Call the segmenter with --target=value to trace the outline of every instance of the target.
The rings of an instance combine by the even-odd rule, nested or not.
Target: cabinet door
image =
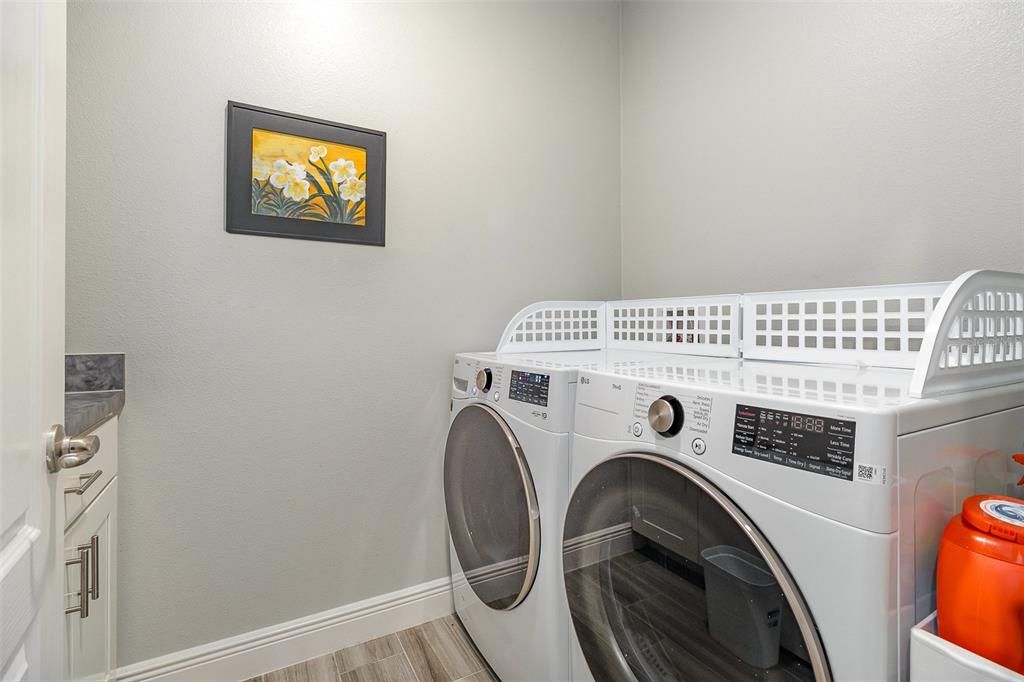
[[[64,524],[65,532],[68,532],[79,516],[91,503],[117,473],[118,419],[115,417],[91,432],[100,438],[100,449],[92,459],[82,466],[63,470],[58,474],[59,486],[64,493],[65,520]],[[82,490],[81,494],[66,491]]]
[[[73,560],[81,557],[79,547],[90,545],[94,535],[98,540],[98,562],[89,560],[87,568],[77,564],[65,566],[65,608],[78,607],[81,598],[89,598],[89,614],[84,619],[78,611],[65,615],[68,652],[68,678],[74,680],[112,680],[116,666],[116,530],[117,478],[115,477],[82,513],[77,520],[65,534],[65,560]],[[81,570],[90,570],[98,563],[98,594],[79,597]]]

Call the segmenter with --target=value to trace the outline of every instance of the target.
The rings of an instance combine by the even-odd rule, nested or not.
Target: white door
[[[63,547],[61,498],[55,474],[49,474],[44,462],[45,442],[52,425],[63,423],[65,149],[66,9],[63,2],[0,2],[0,680],[61,680],[64,674]]]

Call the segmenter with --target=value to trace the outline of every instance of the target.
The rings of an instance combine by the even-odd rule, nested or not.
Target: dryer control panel
[[[714,480],[719,475],[741,482],[767,497],[776,498],[816,514],[874,532],[887,533],[895,531],[896,418],[892,412],[762,394],[729,386],[694,386],[653,376],[636,377],[606,372],[580,371],[574,428],[574,462],[588,462],[580,452],[601,458],[628,451],[651,452],[682,462]],[[681,407],[682,425],[673,419]]]
[[[711,432],[713,398],[711,393],[646,381],[639,381],[613,375],[580,372],[578,399],[576,407],[576,432],[600,438],[626,438],[631,442],[664,445],[692,455],[703,456],[708,449]]]
[[[856,423],[852,421],[741,404],[736,404],[732,448],[734,454],[850,481],[854,478],[854,451]]]

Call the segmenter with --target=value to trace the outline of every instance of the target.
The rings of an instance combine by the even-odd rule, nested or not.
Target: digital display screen
[[[846,480],[853,481],[854,463],[855,422],[744,405],[736,405],[732,453],[739,455]]]
[[[550,376],[545,374],[512,370],[511,375],[511,381],[509,395],[510,399],[546,407],[548,403],[548,396]]]

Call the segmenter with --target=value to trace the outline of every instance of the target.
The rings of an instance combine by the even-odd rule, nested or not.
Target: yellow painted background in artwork
[[[327,181],[318,172],[316,167],[321,165],[329,171],[329,164],[340,159],[352,162],[355,167],[355,175],[365,181],[366,161],[366,150],[358,147],[287,134],[263,129],[252,128],[252,155],[254,161],[263,161],[272,168],[275,161],[282,159],[290,163],[303,166],[308,176],[312,175],[327,193]],[[365,204],[346,222],[350,224],[365,225]],[[328,153],[316,163],[310,160],[311,147],[326,147]],[[326,209],[323,198],[311,196],[307,202]],[[334,191],[339,192],[338,183],[334,183]],[[257,179],[254,167],[253,180]]]

